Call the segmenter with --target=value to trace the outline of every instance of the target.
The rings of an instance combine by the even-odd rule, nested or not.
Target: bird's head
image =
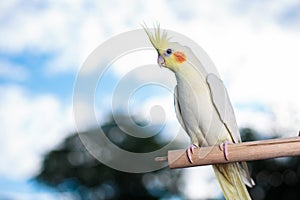
[[[165,67],[171,70],[176,73],[178,69],[180,69],[181,66],[186,63],[187,59],[187,55],[184,51],[184,47],[179,44],[174,42],[170,42],[170,39],[169,39],[166,31],[161,32],[160,27],[155,28],[153,32],[151,32],[145,25],[144,29],[149,37],[150,41],[158,53],[158,57],[157,61],[160,66]]]

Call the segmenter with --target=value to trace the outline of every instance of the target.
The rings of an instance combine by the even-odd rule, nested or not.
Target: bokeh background
[[[222,198],[220,190],[209,167],[170,171],[166,169],[161,171],[144,174],[126,174],[109,169],[94,160],[84,149],[78,140],[72,112],[72,102],[73,86],[80,67],[91,52],[104,41],[120,33],[138,28],[145,22],[150,26],[154,22],[160,22],[162,27],[184,34],[199,44],[209,55],[217,67],[228,89],[244,139],[248,140],[278,137],[296,136],[299,130],[300,118],[299,68],[300,36],[300,2],[295,0],[259,1],[184,1],[173,0],[123,1],[119,0],[105,1],[75,1],[63,0],[57,1],[13,0],[0,2],[0,157],[0,199],[123,199],[191,199],[213,199]],[[136,66],[149,62],[155,63],[156,55],[154,51],[146,55],[136,55],[122,61],[103,79],[105,86],[101,91],[104,98],[97,98],[97,115],[99,123],[104,127],[112,141],[126,149],[138,152],[149,151],[164,144],[174,132],[172,127],[179,127],[174,114],[172,94],[159,88],[147,88],[139,93],[131,102],[130,106],[140,122],[147,121],[152,106],[158,104],[164,108],[165,118],[169,119],[166,129],[162,130],[163,137],[146,140],[148,147],[143,145],[145,141],[129,138],[119,130],[111,115],[110,103],[112,98],[111,86],[125,74]],[[249,163],[258,186],[251,191],[254,199],[284,199],[299,199],[300,170],[298,157],[294,158],[277,159]],[[183,136],[182,141],[178,141],[178,146],[188,146],[188,138]],[[87,124],[86,131],[92,134],[96,124]],[[158,117],[153,120],[159,125],[165,119]],[[124,104],[120,101],[119,110],[121,115]]]

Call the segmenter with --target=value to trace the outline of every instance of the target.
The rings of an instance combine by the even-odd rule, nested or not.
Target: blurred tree
[[[54,187],[63,192],[69,192],[73,194],[73,199],[132,199],[186,199],[180,191],[182,184],[181,170],[174,170],[164,169],[152,172],[141,174],[136,174],[121,172],[108,167],[98,161],[88,153],[77,134],[73,134],[64,141],[57,149],[50,152],[45,156],[42,171],[35,177],[38,181]],[[279,199],[292,200],[296,200],[300,199],[300,161],[299,157],[291,157],[287,158],[273,159],[248,162],[252,176],[256,183],[255,187],[250,189],[250,193],[254,200],[275,200]],[[120,147],[129,151],[136,152],[148,152],[159,148],[165,144],[154,136],[149,138],[136,138],[125,134],[113,121],[101,127],[111,141]],[[243,141],[251,141],[271,138],[261,138],[260,135],[250,128],[245,128],[241,130]],[[98,134],[98,129],[87,131],[86,134]],[[174,150],[179,147],[174,146]]]
[[[127,173],[115,170],[102,164],[88,153],[77,134],[73,134],[67,138],[57,149],[50,152],[45,156],[42,171],[35,177],[38,181],[54,187],[63,192],[71,192],[73,199],[132,199],[157,199],[168,198],[182,199],[179,189],[181,177],[181,170],[174,170],[164,169],[143,174],[139,173]],[[101,127],[109,139],[123,149],[133,152],[149,152],[158,149],[164,145],[156,136],[145,138],[138,138],[127,135],[113,121]],[[87,131],[85,134],[98,134],[98,129]],[[179,148],[174,146],[174,149]]]
[[[300,161],[299,157],[286,157],[282,158],[264,160],[248,162],[251,172],[251,174],[254,179],[257,185],[249,191],[254,200],[300,200]],[[270,138],[262,138],[258,136],[262,134],[255,133],[255,131],[249,128],[241,129],[241,134],[244,141],[267,139],[272,139]]]

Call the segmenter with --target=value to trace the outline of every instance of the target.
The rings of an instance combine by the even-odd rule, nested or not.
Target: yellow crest
[[[167,33],[166,31],[162,31],[160,30],[160,26],[158,23],[155,28],[155,25],[152,32],[146,25],[145,23],[143,26],[143,27],[150,40],[150,41],[154,47],[158,50],[163,50],[168,46],[169,38],[167,37]]]

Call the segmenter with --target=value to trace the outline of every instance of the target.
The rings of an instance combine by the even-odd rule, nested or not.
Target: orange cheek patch
[[[176,51],[178,52],[174,52],[173,54],[175,59],[178,63],[182,63],[186,61],[186,55],[182,52]]]

